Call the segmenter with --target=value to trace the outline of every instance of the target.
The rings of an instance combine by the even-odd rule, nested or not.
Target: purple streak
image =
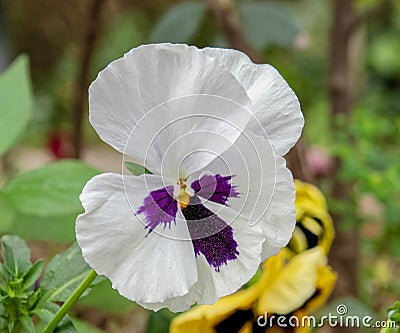
[[[239,254],[237,250],[238,245],[233,236],[233,229],[223,220],[207,208],[201,203],[200,199],[195,196],[191,200],[190,204],[185,208],[181,210],[188,224],[188,227],[194,248],[196,256],[203,254],[210,266],[212,266],[218,273],[222,264],[227,264],[228,261],[236,259]]]
[[[197,195],[214,202],[225,205],[230,198],[235,197],[239,197],[239,192],[237,192],[236,188],[237,187],[231,184],[232,175],[226,176],[222,176],[219,174],[214,175],[208,174],[202,177],[198,180],[192,182],[191,186]]]
[[[150,233],[160,224],[164,224],[164,229],[167,225],[170,227],[171,222],[175,220],[178,208],[177,201],[173,198],[174,190],[174,186],[167,186],[167,187],[151,191],[147,197],[145,197],[144,201],[142,206],[138,208],[137,214],[145,213],[146,219],[146,230],[148,227]]]

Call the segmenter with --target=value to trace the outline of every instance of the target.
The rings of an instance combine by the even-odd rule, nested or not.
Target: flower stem
[[[82,282],[66,301],[59,310],[50,322],[46,326],[43,331],[43,333],[52,333],[59,323],[70,310],[84,292],[90,285],[97,276],[97,274],[94,270],[90,270],[90,271],[86,277]]]

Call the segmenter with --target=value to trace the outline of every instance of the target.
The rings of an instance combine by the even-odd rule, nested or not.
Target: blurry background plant
[[[317,184],[325,194],[336,225],[337,238],[330,252],[330,262],[339,275],[334,298],[328,306],[345,303],[357,314],[372,313],[375,318],[386,319],[385,309],[396,301],[400,293],[400,284],[397,278],[400,270],[399,230],[400,168],[398,149],[400,118],[400,38],[400,3],[396,0],[236,0],[179,1],[175,0],[71,0],[67,2],[50,0],[1,0],[0,5],[0,67],[5,69],[18,54],[25,53],[25,57],[17,58],[0,76],[0,152],[1,156],[0,233],[16,234],[27,240],[32,250],[32,262],[43,256],[46,261],[74,240],[74,224],[76,216],[81,210],[78,197],[84,183],[99,170],[120,171],[120,157],[100,142],[86,120],[87,86],[99,70],[131,48],[143,43],[164,41],[187,43],[203,46],[231,46],[244,51],[256,62],[268,62],[278,68],[299,96],[306,120],[303,139],[287,157],[295,177]],[[110,286],[109,281],[102,281],[71,313],[105,332],[166,332],[172,315],[165,311],[149,314],[119,296]],[[78,161],[54,161],[66,157],[80,157],[85,163]],[[291,244],[292,250],[306,245],[303,239]],[[78,328],[79,332],[98,332],[93,328]],[[318,235],[318,226],[312,233],[307,241]],[[313,216],[310,226],[322,217]]]

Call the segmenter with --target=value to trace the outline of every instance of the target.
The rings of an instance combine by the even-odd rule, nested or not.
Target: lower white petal
[[[132,300],[152,303],[163,302],[167,299],[187,294],[189,290],[197,281],[197,269],[193,246],[190,241],[178,240],[189,238],[187,227],[184,223],[177,222],[164,230],[162,235],[155,232],[149,234],[144,225],[136,216],[131,206],[141,202],[148,193],[148,189],[152,190],[165,186],[162,179],[156,176],[124,177],[118,174],[102,174],[91,179],[84,188],[80,198],[86,211],[78,217],[76,224],[76,236],[86,261],[98,274],[107,276],[111,280],[113,287],[118,290],[120,294]]]
[[[264,261],[269,258],[279,253],[281,249],[281,247],[272,245],[268,240],[265,240],[263,244],[261,259],[261,261]]]
[[[214,203],[209,202],[204,204],[209,209],[214,212],[217,212],[218,216],[228,223],[233,229],[234,238],[238,245],[238,250],[239,254],[235,260],[228,261],[226,265],[222,265],[217,272],[208,262],[205,257],[201,254],[196,258],[198,271],[198,281],[192,286],[187,294],[180,297],[172,298],[162,303],[149,303],[139,302],[140,305],[153,310],[158,310],[166,306],[173,311],[184,311],[190,308],[190,306],[196,303],[201,304],[213,304],[221,297],[231,294],[236,291],[253,277],[257,270],[261,262],[261,255],[264,238],[258,225],[249,226],[248,220],[231,209]]]

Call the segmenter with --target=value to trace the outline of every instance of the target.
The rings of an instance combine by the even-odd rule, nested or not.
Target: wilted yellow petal
[[[265,283],[263,292],[260,296],[256,309],[257,314],[262,315],[266,310],[268,313],[287,314],[299,308],[315,293],[317,286],[317,274],[320,267],[326,265],[327,259],[320,247],[316,247],[300,254],[291,259],[285,267],[279,271],[275,271],[276,278],[272,279],[272,283]],[[273,272],[268,273],[273,275]]]
[[[170,328],[170,333],[184,333],[188,332],[195,333],[203,333],[214,332],[214,326],[216,325],[234,313],[238,310],[244,310],[251,309],[258,296],[258,291],[253,285],[247,289],[241,290],[231,295],[222,298],[213,305],[199,305],[194,307],[190,310],[175,317],[172,322]]]
[[[296,195],[296,199],[295,204],[299,204],[304,201],[310,201],[312,205],[314,205],[319,208],[325,210],[327,210],[327,206],[326,201],[323,195],[318,188],[311,184],[303,182],[297,179],[293,182],[295,183]]]

